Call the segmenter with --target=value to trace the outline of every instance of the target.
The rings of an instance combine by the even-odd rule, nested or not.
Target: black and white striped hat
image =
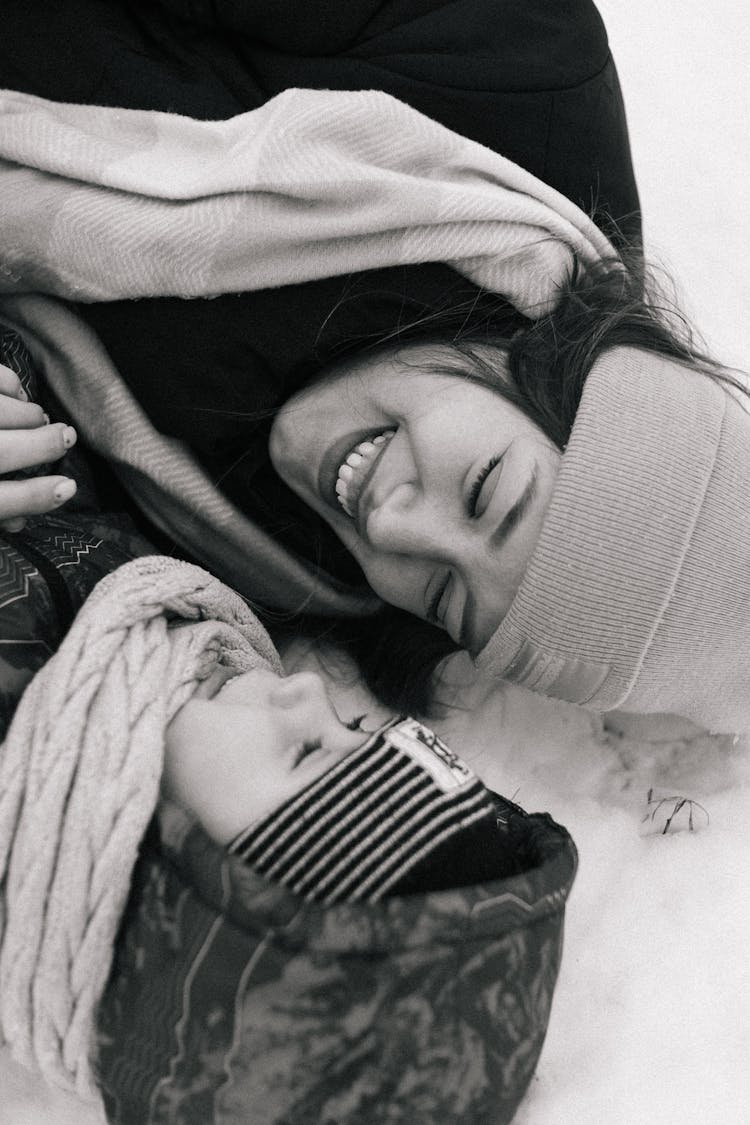
[[[432,890],[483,881],[503,873],[493,797],[467,765],[427,728],[413,719],[394,719],[309,786],[236,837],[227,848],[269,879],[285,884],[305,898],[330,903],[341,901],[376,901],[382,896]]]

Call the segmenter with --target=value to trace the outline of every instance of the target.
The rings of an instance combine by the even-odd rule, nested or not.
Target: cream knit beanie
[[[750,727],[750,415],[718,382],[670,360],[632,348],[615,348],[600,356],[589,374],[540,537],[511,609],[477,659],[479,669],[545,694],[602,711],[619,708],[636,712],[677,712],[715,731],[742,732]]]

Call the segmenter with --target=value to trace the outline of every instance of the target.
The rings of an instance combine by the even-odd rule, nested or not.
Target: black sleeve
[[[194,25],[237,34],[285,53],[305,56],[334,55],[355,45],[373,18],[384,8],[398,6],[378,0],[287,0],[203,0],[159,0],[163,9]],[[422,6],[433,8],[446,0],[428,0]],[[134,7],[145,0],[131,0]]]
[[[386,91],[446,126],[501,153],[561,191],[604,225],[613,218],[631,241],[640,237],[639,201],[631,161],[624,104],[604,25],[592,0],[290,0],[66,0],[65,4],[49,5],[46,0],[4,0],[0,52],[0,85],[57,100],[177,112],[204,119],[222,119],[257,107],[289,87]]]

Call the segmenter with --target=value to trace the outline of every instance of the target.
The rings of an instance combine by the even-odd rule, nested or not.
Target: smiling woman
[[[682,409],[690,408],[692,373],[721,374],[643,295],[638,208],[621,99],[601,20],[589,3],[433,2],[376,6],[339,58],[299,60],[279,42],[254,54],[259,27],[244,25],[244,69],[263,76],[262,90],[250,90],[237,74],[234,37],[211,39],[211,57],[194,60],[216,77],[227,64],[231,106],[200,99],[200,123],[174,113],[188,95],[186,59],[208,37],[194,33],[175,59],[166,47],[177,20],[160,15],[142,50],[140,17],[99,24],[84,0],[75,10],[95,35],[88,57],[107,59],[103,71],[75,62],[86,89],[55,86],[55,97],[90,99],[91,106],[61,108],[17,92],[27,113],[3,150],[18,174],[13,223],[33,278],[22,277],[13,237],[11,325],[31,334],[82,437],[113,460],[132,495],[175,547],[213,567],[278,624],[332,635],[331,617],[345,618],[353,652],[381,700],[399,709],[424,711],[437,663],[461,644],[478,657],[504,629],[493,674],[516,677],[538,663],[509,625],[557,494],[585,384],[605,353],[622,346],[680,361]],[[104,167],[73,164],[59,177],[58,146],[38,151],[38,137],[57,137],[61,118],[81,132],[87,154],[92,133],[110,137],[112,114],[100,103],[111,79],[114,100],[143,86],[108,54],[113,42],[127,59],[146,59],[156,41],[165,47],[181,96],[159,66],[152,73],[153,116],[133,107],[126,115],[137,136],[133,168],[125,151],[110,166],[139,173],[121,201],[133,221],[148,201],[137,243],[155,259],[127,249],[138,270],[118,270],[121,223],[112,221],[109,148]],[[75,238],[64,258],[46,232],[50,216],[45,167],[58,179],[61,230],[70,192],[93,187],[97,205],[88,217],[97,253],[92,263]],[[27,4],[14,4],[13,65],[24,41],[34,56],[30,76],[39,74],[36,27]],[[184,234],[187,213],[214,249],[186,291],[192,241]],[[77,302],[77,313],[27,299],[22,294],[40,284]],[[638,432],[621,460],[654,437],[646,394]],[[174,150],[190,170],[190,199],[171,180]],[[238,353],[217,313],[223,309],[240,333]],[[268,462],[271,419],[283,407],[271,440],[273,457],[291,492]],[[152,130],[157,120],[164,156],[154,163]],[[383,58],[397,67],[372,90]],[[208,144],[217,162],[189,161]],[[206,198],[218,207],[222,222],[207,221]],[[640,500],[646,515],[653,482],[645,480]],[[445,62],[444,44],[455,44],[456,68]],[[250,141],[238,166],[237,133]],[[28,222],[31,186],[38,221]],[[55,41],[79,42],[72,27]],[[179,202],[165,207],[165,183]],[[580,503],[590,478],[581,473]],[[637,518],[632,541],[643,541]],[[217,340],[218,354],[200,350]]]
[[[573,585],[561,597],[574,607],[581,588],[600,594],[605,585],[601,575],[587,573],[589,555],[606,559],[619,542],[642,544],[650,504],[657,508],[656,487],[686,470],[668,462],[667,419],[660,419],[652,400],[662,376],[661,357],[677,362],[673,415],[689,417],[702,384],[737,385],[731,373],[705,355],[694,341],[688,324],[646,275],[640,257],[623,253],[621,260],[571,275],[553,312],[511,334],[502,310],[471,319],[463,309],[431,320],[429,328],[418,322],[363,352],[341,359],[285,404],[274,422],[269,449],[278,474],[326,521],[360,565],[370,585],[387,604],[379,615],[341,632],[374,691],[392,706],[428,713],[436,698],[436,668],[456,648],[466,648],[492,675],[518,680],[552,694],[581,693],[563,673],[548,671],[561,649],[578,658],[576,611],[555,640],[555,656],[541,657],[514,633],[520,595],[546,525],[574,428],[593,427],[584,447],[598,443],[588,471],[578,466],[575,498],[580,538],[570,559],[563,562],[564,530],[554,548],[560,564],[545,551],[551,589],[558,569],[570,564]],[[638,426],[625,449],[617,416],[579,411],[590,376],[611,395],[618,393],[618,363],[606,359],[625,346],[645,373],[652,372],[654,382],[631,383]],[[617,468],[655,443],[655,462],[638,495],[631,495],[630,476]],[[666,557],[627,572],[626,590],[643,588],[652,567],[666,575],[672,565]],[[609,609],[605,603],[581,611],[595,635],[605,635]],[[615,457],[607,487],[609,498],[589,492],[596,467]],[[633,507],[632,523],[616,527],[609,517]],[[661,520],[668,525],[672,517],[671,501],[665,497]],[[523,603],[533,619],[537,588]],[[585,680],[590,688],[601,668]]]
[[[428,701],[411,693],[410,673],[460,642],[477,649],[508,604],[539,526],[554,462],[545,438],[524,423],[517,442],[505,403],[477,386],[495,360],[453,349],[426,364],[419,394],[457,419],[441,438],[449,506],[438,497],[410,419],[355,417],[321,453],[319,480],[308,479],[306,442],[288,479],[321,504],[322,520],[284,484],[268,461],[268,434],[274,412],[349,350],[390,339],[402,359],[403,326],[421,324],[422,342],[507,344],[545,301],[570,247],[585,259],[641,242],[640,212],[622,97],[603,22],[591,0],[403,0],[309,1],[303,14],[292,2],[197,5],[187,0],[79,0],[50,14],[42,0],[7,0],[0,61],[7,87],[54,103],[55,136],[61,104],[116,109],[119,138],[124,114],[151,112],[144,151],[153,162],[152,120],[191,132],[190,153],[231,134],[245,114],[264,113],[275,98],[306,103],[299,135],[275,118],[271,131],[247,121],[250,134],[268,136],[286,187],[269,195],[288,206],[277,243],[264,221],[250,233],[251,249],[244,254],[223,220],[208,224],[218,250],[213,263],[202,238],[201,292],[184,299],[192,264],[163,280],[186,250],[184,205],[175,207],[173,256],[165,252],[164,214],[145,242],[157,249],[159,281],[133,300],[113,278],[113,263],[143,261],[133,250],[134,228],[103,218],[100,229],[128,230],[127,249],[109,251],[95,238],[109,295],[91,298],[76,285],[70,295],[65,361],[49,365],[73,376],[69,410],[87,444],[101,419],[81,381],[95,334],[100,358],[90,366],[98,387],[115,380],[158,432],[192,457],[190,494],[181,462],[174,491],[142,494],[142,468],[129,473],[135,443],[119,406],[101,430],[117,434],[118,447],[104,452],[116,464],[170,548],[202,561],[289,630],[331,633],[333,618],[343,619],[372,684],[390,705],[407,710]],[[292,209],[311,239],[320,205],[341,212],[308,254],[288,232]],[[472,252],[443,240],[426,256],[423,235],[444,220],[472,232]],[[324,153],[323,196],[314,204],[312,182],[295,165],[312,143]],[[232,169],[226,220],[237,201],[237,149],[210,163],[210,178]],[[474,397],[461,412],[440,367],[455,369]],[[355,119],[341,110],[373,98],[394,100],[381,120],[368,109]],[[357,560],[375,589],[395,604],[367,627],[360,619],[377,608]],[[156,178],[156,200],[173,190],[176,163],[172,156]],[[369,669],[380,662],[402,682],[396,692]],[[353,219],[351,190],[364,183],[362,222]],[[493,257],[492,279],[475,272],[477,250]],[[420,117],[414,136],[395,122],[394,111]],[[241,272],[214,278],[214,266],[228,258]],[[260,265],[257,235],[271,243],[268,269]],[[540,426],[509,384],[505,398]],[[501,240],[496,254],[483,238],[485,220]],[[373,173],[379,168],[388,192],[373,197]],[[21,227],[36,231],[23,191]],[[167,442],[152,456],[163,482]],[[443,138],[414,146],[424,129]],[[258,160],[252,158],[246,188],[255,183]],[[346,153],[347,174],[329,161]],[[419,665],[404,654],[403,644],[416,648]],[[315,111],[331,95],[337,108]],[[532,259],[518,249],[528,235]],[[399,631],[398,657],[387,648]],[[276,428],[275,447],[289,453]],[[436,325],[445,312],[453,327]],[[197,194],[201,215],[208,195]]]
[[[393,351],[379,352],[342,362],[329,376],[293,397],[278,414],[271,433],[270,454],[278,472],[331,526],[360,564],[372,588],[387,602],[441,627],[458,644],[475,652],[485,645],[510,605],[537,538],[561,455],[541,429],[501,393],[508,369],[496,350],[478,349],[478,357],[496,362],[499,378],[498,390],[479,382],[470,358],[449,345],[408,345]]]

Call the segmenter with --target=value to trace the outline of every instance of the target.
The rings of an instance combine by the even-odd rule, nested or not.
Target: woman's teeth
[[[395,430],[386,431],[356,445],[339,468],[335,487],[339,503],[349,517],[353,519],[355,515],[357,502],[364,483],[376,461],[394,434]]]

